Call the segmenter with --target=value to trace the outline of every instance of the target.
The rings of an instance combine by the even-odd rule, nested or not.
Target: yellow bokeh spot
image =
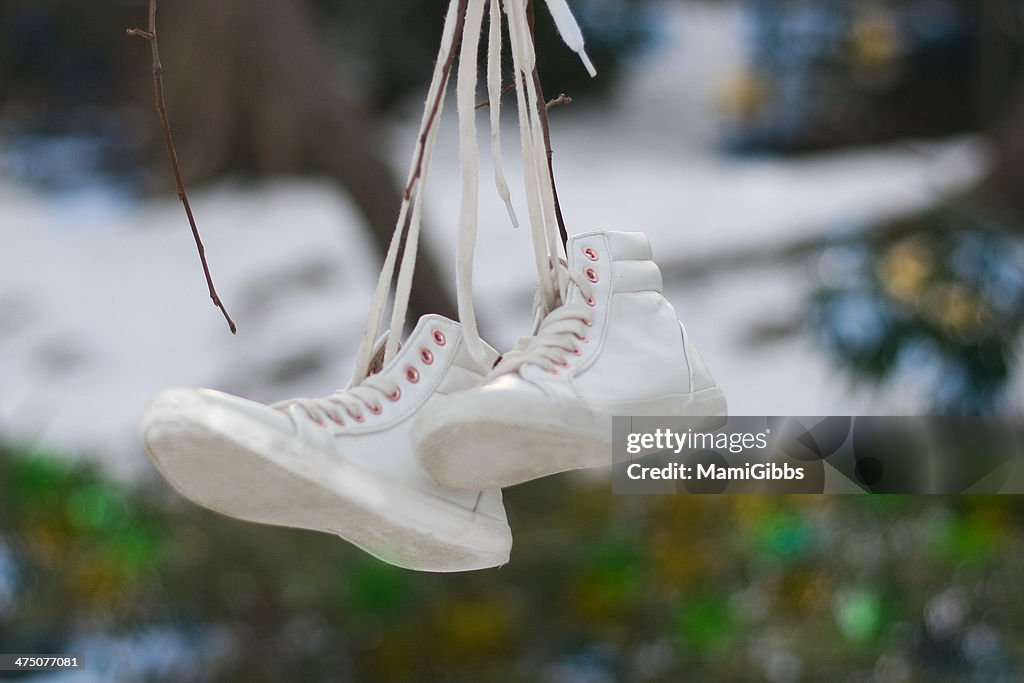
[[[873,7],[868,9],[854,21],[851,34],[852,54],[854,62],[859,68],[869,71],[888,69],[894,63],[900,51],[900,40],[897,26],[891,13],[879,7]]]
[[[953,334],[964,336],[976,333],[982,325],[983,313],[983,305],[975,295],[963,286],[953,283],[936,285],[927,294],[924,301],[925,312],[934,320]]]
[[[916,303],[934,269],[932,251],[920,241],[910,240],[894,246],[883,258],[880,265],[880,278],[887,292],[894,298],[904,303]]]
[[[439,637],[438,642],[444,659],[454,662],[492,657],[503,650],[517,629],[518,613],[508,602],[495,598],[463,598],[448,605],[434,617]]]
[[[770,99],[770,88],[768,82],[760,75],[751,69],[736,74],[727,80],[719,96],[722,109],[730,115],[744,121],[753,119],[760,115],[767,107]]]

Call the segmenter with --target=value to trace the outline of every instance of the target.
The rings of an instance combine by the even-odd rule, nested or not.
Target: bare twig
[[[562,92],[558,97],[546,102],[546,109],[550,110],[552,108],[561,105],[567,105],[572,103],[573,99]],[[502,89],[499,96],[503,97],[515,90],[515,84],[509,84]],[[479,110],[488,107],[490,103],[489,100],[482,100],[475,105],[475,109]]]
[[[502,97],[514,91],[515,89],[515,83],[506,86],[502,89],[499,96]],[[489,100],[483,100],[476,104],[474,108],[478,110],[489,106]]]
[[[156,108],[160,119],[163,135],[176,185],[178,196],[184,207],[193,235],[201,261],[209,291],[210,296],[214,304],[222,312],[232,334],[237,333],[237,327],[217,293],[206,257],[205,249],[187,195],[181,173],[166,110],[162,77],[163,69],[158,47],[156,19],[157,7],[156,0],[149,0],[149,21],[148,30],[138,29],[127,29],[127,35],[143,37],[150,43],[152,55],[152,65]]]
[[[544,97],[538,70],[535,63],[532,76],[536,90],[538,107],[542,125],[549,172],[551,179],[555,213],[562,241],[563,247],[567,248],[568,235],[561,209],[554,176],[553,165],[553,157],[547,113],[548,104]],[[527,15],[531,38],[535,41],[535,0],[527,0]]]
[[[564,93],[560,93],[559,96],[551,100],[547,101],[546,105],[546,109],[550,110],[552,108],[562,105],[567,105],[572,103],[572,98],[568,96]]]

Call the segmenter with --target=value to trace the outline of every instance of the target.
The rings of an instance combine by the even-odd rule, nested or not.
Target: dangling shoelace
[[[525,0],[504,0],[513,62],[525,186],[535,261],[544,310],[554,310],[561,302],[557,278],[551,278],[561,255],[553,183],[547,158],[543,122],[540,115],[541,104],[534,77],[536,55],[529,27]],[[457,292],[459,311],[469,352],[480,363],[485,357],[479,335],[472,300],[472,276],[477,224],[478,156],[475,121],[475,93],[480,30],[485,0],[470,0],[466,18],[458,79],[458,107],[460,127],[460,160],[463,176],[463,188],[457,260]],[[500,149],[501,49],[502,21],[500,0],[490,0],[488,66],[488,100],[490,111],[492,156],[494,160],[496,186],[508,209],[513,225],[517,224],[504,174]],[[565,0],[545,0],[561,36],[568,46],[578,53],[591,76],[597,74],[585,51],[582,33]]]
[[[282,410],[294,405],[298,407],[312,419],[323,424],[325,417],[343,425],[344,419],[337,410],[342,407],[356,422],[362,422],[366,410],[375,413],[382,409],[381,397],[400,397],[397,385],[384,378],[370,375],[370,368],[376,339],[393,282],[396,290],[390,329],[380,361],[381,366],[397,354],[409,300],[422,220],[422,190],[428,177],[442,114],[451,65],[454,58],[456,33],[462,30],[468,0],[452,0],[446,15],[441,43],[429,90],[395,230],[387,251],[371,304],[368,318],[357,356],[354,373],[348,387],[321,398],[290,399],[273,405]],[[398,251],[404,237],[405,244],[402,260],[398,263]]]
[[[462,32],[458,84],[460,151],[463,181],[457,253],[457,297],[460,316],[469,353],[481,364],[486,356],[478,331],[472,299],[472,270],[477,228],[478,157],[475,116],[479,42],[486,0],[451,0],[418,141],[417,156],[410,167],[408,187],[394,235],[385,260],[357,361],[353,384],[365,374],[392,281],[397,249],[410,207],[413,213],[407,231],[407,242],[398,275],[385,362],[395,355],[406,315],[422,218],[422,189],[425,184],[441,116],[457,32]],[[508,17],[515,76],[527,194],[538,274],[547,311],[559,304],[557,281],[550,279],[559,253],[552,181],[546,159],[538,97],[532,76],[536,57],[528,29],[525,0],[503,0]],[[492,127],[492,148],[500,148],[500,118],[501,0],[490,0],[491,44],[488,51],[488,88]],[[564,0],[545,0],[565,43],[580,55],[591,74],[596,73],[586,54],[581,31]],[[499,153],[494,155],[496,186],[515,224],[515,219]]]
[[[398,387],[392,382],[369,375],[370,360],[393,283],[396,290],[388,335],[381,363],[386,364],[398,351],[408,307],[422,222],[422,200],[437,137],[458,36],[460,46],[457,91],[462,196],[457,247],[456,293],[464,340],[472,357],[482,365],[486,356],[478,330],[472,299],[472,273],[477,231],[478,155],[475,114],[479,43],[485,7],[489,1],[487,84],[495,185],[514,225],[518,225],[503,167],[500,146],[502,0],[450,0],[443,32],[396,228],[385,256],[349,387],[320,399],[296,399],[275,404],[281,408],[296,404],[314,420],[341,418],[338,407],[360,422],[365,410],[381,411],[380,396],[394,397]],[[556,272],[560,252],[554,205],[553,183],[547,163],[537,91],[532,77],[536,58],[528,27],[525,0],[504,0],[513,60],[526,191],[536,263],[545,312],[554,310],[561,302]],[[571,49],[578,53],[591,76],[597,74],[585,51],[582,33],[565,0],[545,0],[562,38]],[[404,238],[405,246],[400,264],[397,253]]]

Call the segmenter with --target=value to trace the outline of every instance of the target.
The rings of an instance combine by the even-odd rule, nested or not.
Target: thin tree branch
[[[508,94],[515,90],[515,83],[505,86],[501,91],[499,97],[503,97]],[[489,100],[483,100],[475,105],[475,109],[478,110],[489,106]]]
[[[564,93],[560,93],[559,96],[551,100],[547,101],[546,105],[546,109],[549,110],[557,106],[563,105],[567,105],[572,103],[572,98],[568,96]]]
[[[567,248],[568,235],[561,209],[553,169],[553,157],[547,113],[548,104],[544,97],[538,70],[535,63],[532,75],[536,89],[539,113],[542,125],[549,172],[551,179],[555,213],[564,249]],[[526,9],[531,38],[535,42],[535,0],[527,0]]]
[[[198,251],[213,304],[222,312],[232,334],[237,333],[237,328],[216,290],[207,260],[204,247],[184,185],[166,109],[162,77],[163,69],[158,47],[156,17],[157,11],[157,0],[149,0],[149,21],[148,30],[138,29],[127,29],[127,35],[141,37],[149,41],[151,47],[155,105],[159,116],[164,140],[176,185],[178,196],[184,207]]]
[[[572,103],[573,99],[562,92],[558,97],[546,102],[546,109],[550,110],[551,108],[562,105],[567,105]],[[502,89],[500,93],[501,98],[515,90],[515,84],[509,84]],[[482,100],[475,105],[476,110],[486,108],[490,105],[489,100]]]

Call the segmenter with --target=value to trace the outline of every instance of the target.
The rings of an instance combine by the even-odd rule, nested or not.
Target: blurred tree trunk
[[[379,152],[379,132],[368,114],[347,95],[325,47],[320,43],[320,29],[305,0],[179,0],[167,4],[161,16],[160,35],[169,110],[187,183],[197,183],[239,170],[260,175],[323,173],[334,179],[348,191],[365,220],[378,251],[382,256],[393,233],[402,190]],[[417,262],[417,284],[410,302],[410,314],[416,316],[432,312],[454,317],[456,312],[438,266],[424,247]]]
[[[991,172],[985,184],[986,188],[994,191],[1013,206],[1024,216],[1024,83],[1021,83],[1015,105],[1002,123],[995,130],[992,135],[994,162]]]
[[[1021,36],[1023,17],[1019,0],[984,0],[978,3],[981,20],[982,39],[976,80],[979,119],[984,122],[996,121],[989,131],[993,154],[993,166],[981,189],[994,193],[1024,215],[1024,65],[1021,61]]]

